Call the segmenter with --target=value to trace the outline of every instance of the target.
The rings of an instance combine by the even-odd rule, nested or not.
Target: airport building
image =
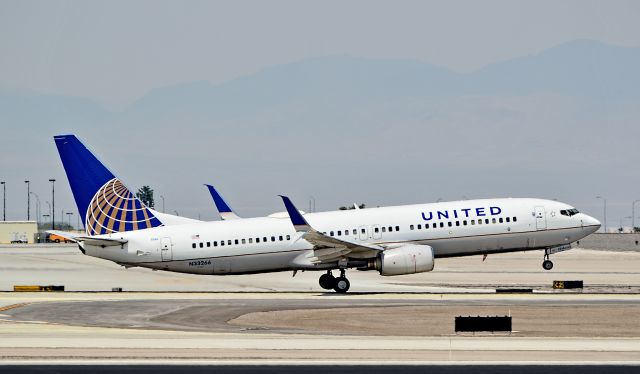
[[[38,231],[37,222],[35,221],[0,221],[0,244],[19,243],[34,243],[34,238]]]

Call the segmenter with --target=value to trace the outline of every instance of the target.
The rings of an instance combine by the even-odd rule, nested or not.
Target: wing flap
[[[311,227],[306,220],[293,204],[289,198],[285,196],[281,196],[293,225],[297,232],[303,233],[301,237],[314,246],[313,251],[307,255],[307,256],[312,263],[324,263],[336,261],[351,253],[356,253],[361,254],[372,253],[373,256],[384,249],[383,247],[376,245],[360,243],[355,243],[335,238],[322,233]]]

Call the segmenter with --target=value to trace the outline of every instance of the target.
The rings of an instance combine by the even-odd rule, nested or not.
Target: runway
[[[484,262],[479,258],[441,260],[434,272],[402,277],[381,277],[371,272],[349,272],[355,291],[345,295],[322,292],[316,284],[317,273],[302,273],[293,278],[290,273],[221,277],[193,276],[136,269],[125,270],[117,265],[76,254],[74,247],[32,248],[0,250],[2,272],[0,287],[7,292],[11,284],[60,284],[79,292],[43,293],[0,292],[0,362],[112,362],[291,363],[409,363],[421,364],[438,362],[531,363],[640,363],[640,284],[639,253],[620,253],[580,250],[558,254],[554,271],[546,272],[539,268],[539,257],[534,253],[491,256]],[[514,332],[497,334],[456,334],[452,326],[456,315],[512,315]],[[555,291],[550,287],[554,279],[584,279],[586,288],[581,292]],[[534,287],[530,294],[498,294],[495,287]],[[95,292],[109,290],[115,285],[133,292]]]

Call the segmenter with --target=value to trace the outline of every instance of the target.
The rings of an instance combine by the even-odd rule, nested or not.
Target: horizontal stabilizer
[[[102,238],[82,236],[79,236],[74,239],[78,242],[80,242],[86,245],[106,247],[111,246],[121,246],[129,241],[125,239]]]

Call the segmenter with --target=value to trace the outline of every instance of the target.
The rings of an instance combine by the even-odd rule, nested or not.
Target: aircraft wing
[[[297,232],[302,232],[301,237],[313,245],[313,252],[307,256],[312,263],[334,262],[349,254],[357,254],[366,257],[373,257],[385,248],[380,246],[367,244],[355,243],[335,238],[322,233],[310,226],[288,197],[281,195],[290,218]]]

